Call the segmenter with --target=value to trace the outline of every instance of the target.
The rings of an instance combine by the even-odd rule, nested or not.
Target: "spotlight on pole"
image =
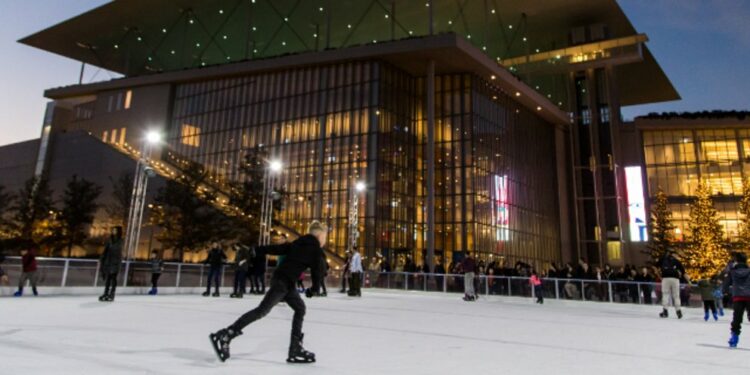
[[[270,171],[274,173],[280,173],[283,167],[283,163],[281,161],[277,160],[271,160],[269,164]]]
[[[366,184],[362,181],[358,181],[355,185],[355,189],[357,192],[361,192],[365,191],[366,187]]]
[[[150,144],[156,144],[160,142],[161,142],[161,138],[162,138],[160,133],[156,131],[149,131],[146,135],[146,141]]]

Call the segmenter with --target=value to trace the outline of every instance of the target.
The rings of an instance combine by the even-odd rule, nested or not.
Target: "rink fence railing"
[[[661,304],[661,284],[624,281],[544,278],[542,282],[543,298],[616,303],[649,304]],[[464,294],[464,274],[438,274],[364,271],[362,285],[363,289],[374,288],[397,290]],[[94,259],[58,258],[37,257],[37,282],[39,287],[102,287],[99,261]],[[474,279],[476,295],[491,296],[536,297],[527,277],[477,275]],[[159,287],[190,288],[204,288],[207,282],[208,266],[203,264],[165,262],[159,282]],[[151,283],[151,264],[144,261],[124,261],[118,276],[118,285],[128,287],[149,287]],[[2,266],[9,278],[9,285],[15,287],[21,273],[21,257],[7,257]],[[688,306],[698,306],[701,302],[696,286],[682,283],[680,287],[682,304]],[[326,278],[327,293],[341,293],[343,281],[340,270],[330,270]],[[234,286],[234,272],[230,264],[222,268],[220,286],[225,288]],[[264,276],[267,285],[273,269],[269,268]],[[305,279],[305,285],[310,286],[309,273]],[[250,287],[249,279],[245,286]]]

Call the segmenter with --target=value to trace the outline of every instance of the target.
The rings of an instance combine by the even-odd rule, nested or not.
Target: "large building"
[[[359,180],[368,186],[359,200],[359,245],[367,254],[404,255],[446,262],[468,251],[482,258],[503,257],[509,261],[524,260],[538,265],[584,257],[595,263],[636,261],[640,256],[629,240],[630,222],[625,185],[625,147],[620,138],[620,107],[680,98],[646,46],[647,36],[637,32],[614,0],[535,0],[497,6],[495,1],[456,2],[447,0],[407,1],[354,0],[344,1],[135,0],[115,1],[20,40],[24,43],[124,75],[121,79],[49,89],[44,95],[51,99],[39,144],[37,174],[55,175],[55,168],[76,169],[76,161],[57,167],[60,148],[72,134],[94,141],[119,156],[136,157],[145,130],[160,130],[168,139],[151,162],[165,179],[179,172],[180,161],[191,160],[206,166],[216,187],[244,178],[237,168],[247,150],[262,147],[286,165],[279,180],[288,201],[278,221],[300,232],[309,220],[322,219],[332,227],[330,249],[341,255],[346,250],[352,187]]]

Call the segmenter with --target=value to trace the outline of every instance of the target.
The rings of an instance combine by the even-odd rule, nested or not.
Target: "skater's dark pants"
[[[240,331],[250,324],[262,318],[268,314],[275,305],[284,300],[294,312],[292,327],[292,334],[298,336],[302,334],[302,326],[306,308],[304,303],[297,290],[295,289],[293,281],[275,277],[271,281],[270,287],[268,291],[258,307],[242,315],[230,328],[236,331]]]
[[[733,319],[731,325],[731,332],[737,335],[739,335],[741,331],[741,324],[744,316],[744,312],[750,307],[750,301],[733,301],[733,308],[734,310],[733,315]]]
[[[115,293],[116,288],[117,284],[117,273],[107,273],[109,274],[105,274],[105,289],[104,294],[107,295],[114,295]]]
[[[704,302],[703,300],[704,312],[707,314],[710,310],[715,316],[717,313],[716,305],[714,300],[705,300]]]
[[[213,280],[215,287],[215,293],[219,293],[220,282],[221,274],[221,267],[211,267],[209,270],[208,276],[207,287],[206,291],[210,293],[211,286]]]
[[[158,281],[161,275],[161,273],[152,273],[151,284],[152,282],[152,289],[156,290],[157,289]]]
[[[243,270],[239,269],[235,271],[233,290],[235,294],[244,294],[246,289],[246,285],[247,273]]]
[[[534,293],[537,299],[538,304],[539,303],[543,303],[543,294],[542,285],[535,285],[534,288]]]
[[[356,296],[362,295],[361,294],[361,285],[362,273],[360,272],[352,272],[351,275],[351,280],[350,284],[349,295]]]

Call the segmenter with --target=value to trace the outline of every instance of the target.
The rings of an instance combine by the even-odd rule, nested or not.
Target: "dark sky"
[[[719,109],[750,109],[750,0],[618,0],[638,31],[648,34],[650,38],[649,47],[684,99],[680,101],[625,108],[623,112],[627,119],[654,111],[693,111]],[[77,83],[80,66],[77,62],[16,43],[18,39],[107,2],[106,0],[0,0],[0,84],[0,145],[39,137],[46,101],[43,97],[43,91],[48,88]],[[87,72],[84,82],[111,78],[109,73],[93,68]]]

